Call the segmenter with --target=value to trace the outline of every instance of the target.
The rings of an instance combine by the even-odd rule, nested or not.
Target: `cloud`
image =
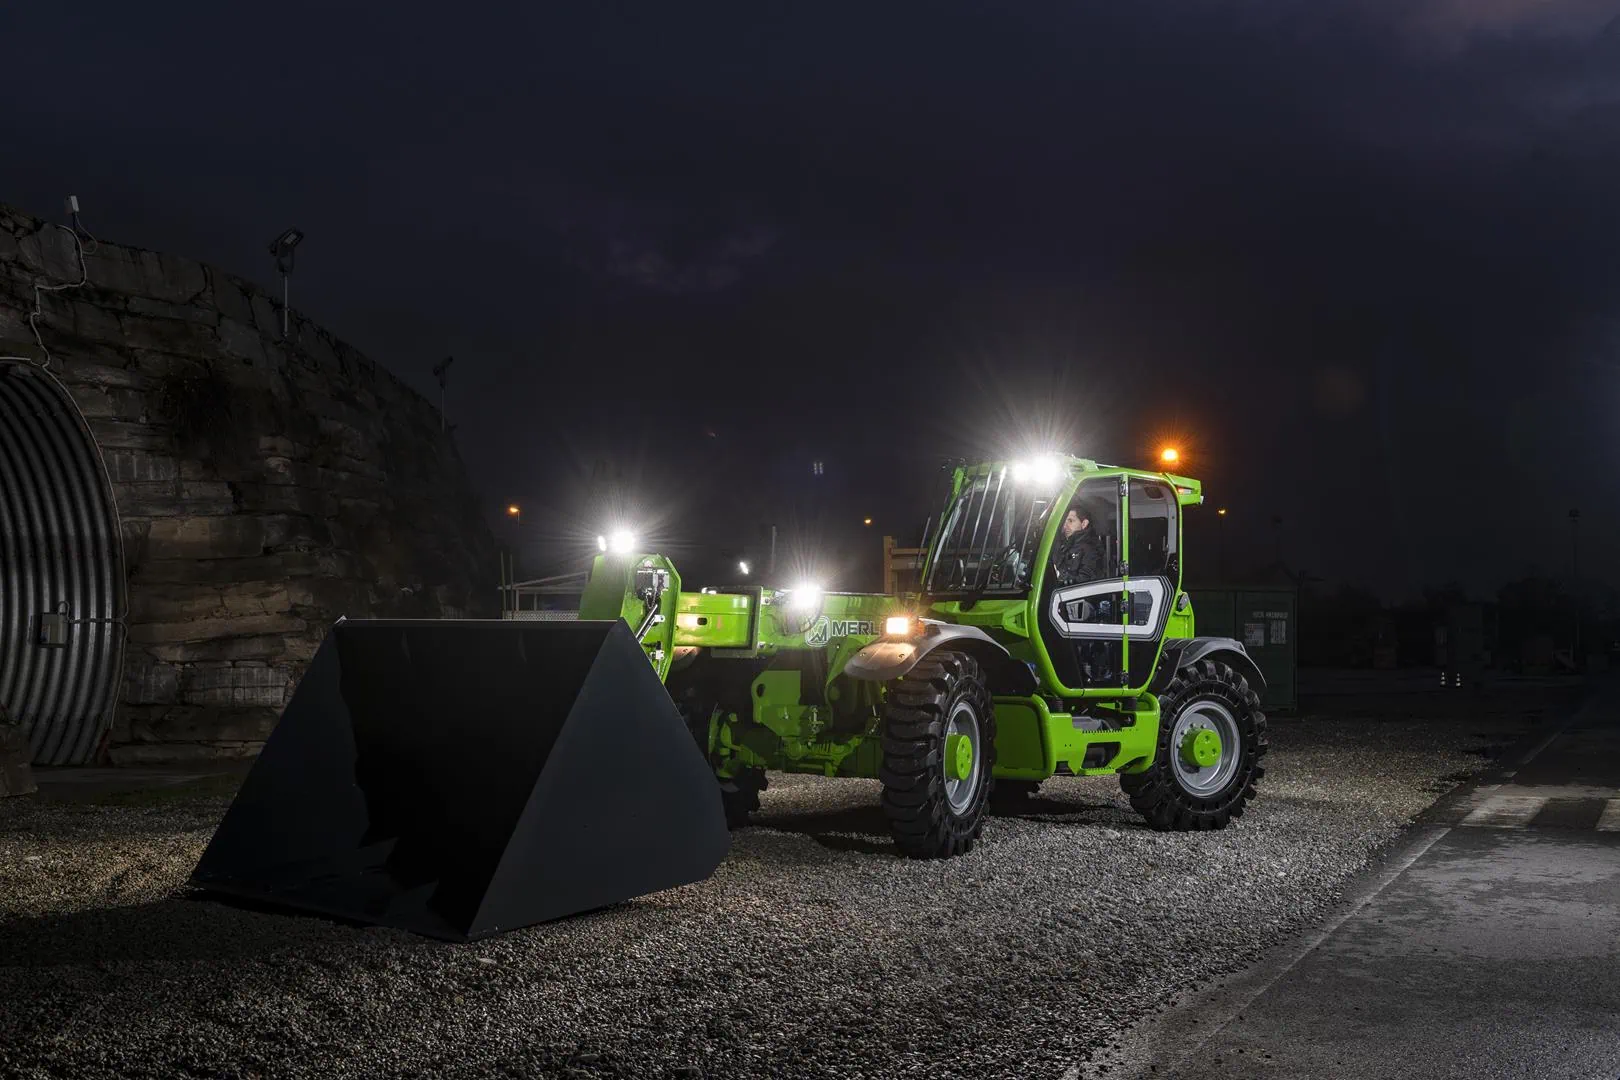
[[[594,279],[659,294],[680,295],[719,293],[736,285],[775,251],[783,234],[779,227],[741,210],[718,212],[700,202],[653,196],[609,195],[587,192],[577,185],[553,184],[539,217],[542,225],[559,240],[573,264]]]
[[[614,236],[595,235],[593,241],[604,246],[584,254],[583,265],[603,276],[653,292],[677,295],[720,292],[737,284],[749,267],[760,262],[775,247],[780,233],[772,227],[754,224],[707,238],[698,249],[672,255],[670,243],[654,229],[644,229]]]
[[[1419,0],[1415,3],[1408,0],[1396,8],[1404,25],[1434,43],[1453,48],[1461,48],[1484,36],[1522,36],[1555,38],[1591,38],[1601,33],[1616,20],[1617,13],[1612,0]]]
[[[1612,0],[1317,0],[1309,5],[1286,0],[1191,0],[1189,6],[1198,10],[1236,14],[1252,26],[1358,24],[1391,28],[1410,45],[1426,51],[1454,52],[1464,50],[1482,40],[1507,38],[1590,39],[1617,25],[1620,15]]]

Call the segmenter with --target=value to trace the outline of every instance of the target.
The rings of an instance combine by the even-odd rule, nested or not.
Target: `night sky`
[[[1620,5],[1526,0],[1070,3],[424,4],[136,4],[12,4],[1,20],[0,200],[56,220],[70,190],[99,236],[201,258],[271,284],[268,241],[287,224],[306,230],[293,285],[294,304],[434,397],[431,365],[454,354],[448,405],[469,470],[492,508],[522,502],[528,571],[559,572],[619,513],[700,567],[775,518],[801,553],[918,531],[942,455],[1000,454],[1044,442],[1111,462],[1144,463],[1161,440],[1175,440],[1228,518],[1230,549],[1397,596],[1451,577],[1481,591],[1527,571],[1569,572],[1569,508],[1582,509],[1582,570],[1618,576],[1602,559],[1616,528],[1620,359]],[[626,507],[601,507],[603,469],[623,477]],[[867,582],[826,553],[814,569],[848,586]]]

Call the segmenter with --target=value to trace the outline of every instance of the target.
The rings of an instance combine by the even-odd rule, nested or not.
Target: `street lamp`
[[[289,279],[294,263],[295,250],[305,236],[298,228],[288,228],[276,237],[269,246],[269,252],[275,257],[278,270],[282,277],[283,289],[283,318],[282,337],[284,341],[288,336],[289,318]]]
[[[446,425],[445,406],[448,370],[453,362],[453,356],[449,356],[431,369],[438,383],[441,393],[441,434],[447,430]]]
[[[287,340],[287,314],[288,288],[287,281],[293,275],[293,254],[303,240],[303,231],[298,228],[289,228],[271,242],[271,253],[275,258],[275,267],[282,276],[282,341]]]
[[[518,573],[518,560],[521,541],[521,509],[518,503],[512,502],[506,508],[507,515],[514,522],[513,577],[515,581]]]
[[[1574,636],[1573,659],[1578,668],[1581,662],[1582,595],[1579,577],[1578,546],[1578,530],[1580,511],[1573,507],[1568,513],[1571,529],[1571,589],[1574,606]]]
[[[1178,464],[1180,458],[1179,450],[1176,447],[1167,446],[1160,451],[1159,458],[1160,462],[1166,466]]]

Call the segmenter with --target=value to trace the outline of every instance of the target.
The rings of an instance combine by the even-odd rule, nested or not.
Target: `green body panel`
[[[995,701],[997,727],[995,776],[1006,778],[1040,780],[1052,774],[1047,767],[1048,757],[1047,748],[1053,744],[1050,728],[1050,715],[1041,701],[1023,698],[1000,698]]]
[[[1193,636],[1193,611],[1179,580],[1172,582],[1164,631],[1132,669],[1129,647],[1119,649],[1124,686],[1063,686],[1036,626],[1038,600],[1061,528],[1061,513],[1083,481],[1120,484],[1120,550],[1130,551],[1128,480],[1136,477],[1172,487],[1182,508],[1202,501],[1198,481],[1169,474],[1110,467],[1071,457],[1052,485],[1034,556],[1027,595],[939,600],[920,611],[916,597],[827,592],[807,607],[789,592],[762,588],[685,592],[670,561],[658,555],[598,556],[580,608],[581,618],[622,618],[641,633],[650,661],[686,709],[687,720],[722,778],[755,768],[836,776],[876,777],[881,763],[881,686],[844,675],[849,657],[884,634],[885,618],[908,613],[978,628],[1032,668],[1040,687],[1035,697],[996,696],[996,777],[1040,781],[1056,774],[1093,775],[1142,771],[1151,765],[1158,739],[1159,705],[1150,688],[1166,641]],[[965,485],[1009,468],[1004,462],[954,470],[951,499],[930,530],[936,541],[923,563],[925,583],[948,515]],[[638,587],[660,574],[666,588],[650,602]],[[1128,604],[1121,604],[1120,643],[1127,643]],[[1184,753],[1207,758],[1211,747],[1188,745]],[[1182,514],[1176,513],[1177,552],[1181,549]]]
[[[1029,604],[1023,600],[984,600],[964,612],[962,601],[947,601],[930,605],[930,615],[952,623],[975,626],[998,637],[998,632],[1010,638],[1025,639],[1029,637]]]
[[[675,603],[674,645],[745,650],[768,656],[780,650],[823,647],[830,642],[856,637],[868,642],[882,633],[883,619],[904,609],[899,599],[885,595],[828,593],[813,613],[801,614],[776,601],[789,594],[766,589],[727,592],[709,591],[681,594]]]
[[[1000,779],[1043,780],[1061,772],[1083,775],[1100,775],[1144,770],[1151,764],[1157,742],[1159,713],[1157,700],[1149,693],[1133,700],[1134,712],[1119,715],[1120,720],[1130,719],[1130,725],[1116,729],[1088,730],[1077,728],[1072,713],[1052,712],[1043,698],[996,697],[995,704],[997,719],[997,754],[994,775]],[[1094,764],[1086,765],[1087,753],[1094,747],[1104,748],[1093,755]]]
[[[760,645],[755,617],[760,607],[756,597],[745,593],[700,593],[680,593],[676,605],[675,644],[682,646],[753,650]]]
[[[1176,602],[1168,619],[1164,637],[1166,641],[1172,640],[1189,639],[1195,636],[1194,625],[1194,616],[1191,598],[1184,592],[1179,592]]]

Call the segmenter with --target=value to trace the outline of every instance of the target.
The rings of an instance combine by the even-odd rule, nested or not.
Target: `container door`
[[[1295,675],[1297,643],[1295,639],[1296,597],[1290,589],[1240,591],[1237,595],[1237,636],[1260,670],[1267,684],[1261,700],[1264,707],[1276,709],[1290,709],[1296,706]]]

